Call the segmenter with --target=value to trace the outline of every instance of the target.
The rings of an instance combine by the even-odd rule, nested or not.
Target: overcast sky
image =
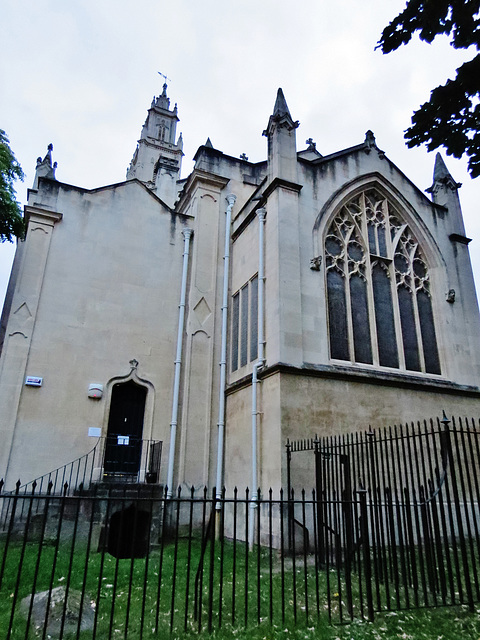
[[[18,183],[18,199],[25,204],[27,188],[33,184],[36,157],[45,155],[48,143],[54,144],[54,160],[58,161],[57,180],[90,189],[123,180],[153,96],[161,93],[163,81],[157,71],[169,76],[168,93],[173,105],[177,101],[185,152],[183,178],[189,173],[196,149],[210,137],[215,148],[235,157],[245,152],[254,163],[266,158],[266,139],[262,135],[274,106],[277,88],[282,86],[293,118],[301,123],[296,136],[299,151],[307,138],[312,137],[323,155],[363,142],[367,129],[374,131],[378,145],[421,190],[431,187],[434,157],[423,148],[407,150],[402,133],[410,124],[411,112],[429,98],[430,90],[452,76],[462,61],[473,57],[473,53],[453,50],[446,38],[427,45],[416,38],[407,46],[386,56],[374,50],[384,26],[406,6],[404,0],[304,0],[294,3],[284,0],[84,0],[3,0],[1,15],[0,66],[1,72],[0,127],[6,131],[13,149],[26,174],[25,184]],[[444,156],[452,176],[463,185],[460,193],[468,235],[473,238],[470,249],[479,288],[480,282],[480,217],[478,213],[479,177],[472,182],[466,171],[466,161]],[[4,296],[14,247],[6,243],[0,246],[0,303]]]

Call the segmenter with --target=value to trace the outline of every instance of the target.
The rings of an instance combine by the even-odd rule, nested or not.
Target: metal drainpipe
[[[167,498],[173,497],[173,478],[178,411],[181,368],[184,324],[186,299],[186,289],[188,269],[190,240],[194,230],[187,228],[183,230],[184,241],[183,264],[179,312],[176,356],[175,360],[174,385],[171,420],[170,445],[167,478]]]
[[[222,313],[221,346],[220,377],[219,398],[218,425],[217,462],[216,487],[216,496],[218,501],[222,496],[224,468],[223,469],[224,451],[225,409],[226,368],[227,360],[227,335],[228,301],[229,271],[230,251],[231,220],[233,207],[236,200],[236,196],[231,194],[226,197],[228,204],[226,211],[224,262]],[[220,509],[220,502],[217,502],[217,509]]]
[[[258,283],[258,361],[253,365],[252,378],[252,485],[252,489],[250,506],[251,510],[251,516],[249,526],[249,545],[251,549],[254,541],[255,521],[255,509],[257,508],[258,492],[257,449],[257,427],[258,405],[257,395],[258,373],[263,367],[265,363],[264,313],[264,290],[265,280],[264,257],[264,228],[266,211],[264,207],[257,209],[257,215],[259,223],[259,236],[258,234],[259,248]]]

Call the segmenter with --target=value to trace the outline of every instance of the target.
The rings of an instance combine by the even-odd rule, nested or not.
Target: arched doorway
[[[139,472],[141,456],[143,427],[147,391],[146,387],[137,384],[132,380],[122,383],[117,383],[112,388],[104,464],[104,476],[136,476]]]

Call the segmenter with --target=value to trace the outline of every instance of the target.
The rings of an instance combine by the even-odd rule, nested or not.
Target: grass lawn
[[[202,634],[196,637],[203,640],[210,638],[220,640],[328,640],[480,640],[480,609],[471,614],[466,607],[452,607],[415,611],[380,614],[373,623],[357,621],[342,626],[330,625],[323,622],[309,627],[286,627],[278,626],[231,630],[222,630],[211,635]],[[174,638],[183,638],[188,636],[172,634]]]
[[[4,640],[11,628],[11,640],[20,640],[26,637],[26,620],[19,610],[20,601],[31,594],[67,584],[73,589],[85,592],[85,597],[95,614],[95,630],[80,632],[80,640],[126,638],[132,640],[174,638],[261,640],[286,639],[365,640],[388,639],[443,640],[480,640],[480,609],[472,614],[464,607],[456,607],[379,613],[373,623],[357,620],[343,625],[329,624],[327,591],[335,592],[329,605],[337,621],[343,587],[335,571],[328,578],[324,572],[316,572],[314,566],[297,566],[295,574],[290,564],[282,568],[280,557],[262,549],[247,554],[245,545],[228,543],[215,548],[213,567],[207,550],[201,575],[197,573],[200,560],[200,547],[197,541],[180,540],[150,554],[147,558],[119,559],[88,547],[83,539],[78,539],[74,545],[66,541],[58,546],[12,543],[6,551],[4,576],[0,591],[0,640]],[[194,597],[197,576],[197,605],[202,617],[194,616]],[[207,631],[210,612],[213,632]],[[361,618],[361,611],[356,607],[355,616]],[[4,550],[0,545],[0,564]],[[344,619],[348,618],[344,607]]]

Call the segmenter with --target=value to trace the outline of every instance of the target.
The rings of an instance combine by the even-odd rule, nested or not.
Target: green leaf
[[[444,146],[448,155],[459,158],[465,155],[469,158],[468,169],[472,178],[480,175],[480,53],[457,69],[456,78],[447,80],[445,84],[437,87],[431,92],[430,101],[423,104],[412,116],[412,126],[404,133],[409,148],[425,143],[429,151]],[[431,44],[437,35],[445,34],[451,36],[451,43],[454,48],[467,48],[474,46],[478,51],[480,47],[480,0],[409,0],[404,11],[397,16],[384,30],[377,46],[385,54],[390,52],[409,42],[413,35],[418,32],[420,39]]]
[[[24,238],[25,226],[20,204],[16,200],[15,195],[14,182],[18,179],[23,180],[24,175],[20,165],[17,161],[9,145],[9,141],[4,130],[0,129],[0,242],[8,241],[12,242],[14,237],[20,238]]]

